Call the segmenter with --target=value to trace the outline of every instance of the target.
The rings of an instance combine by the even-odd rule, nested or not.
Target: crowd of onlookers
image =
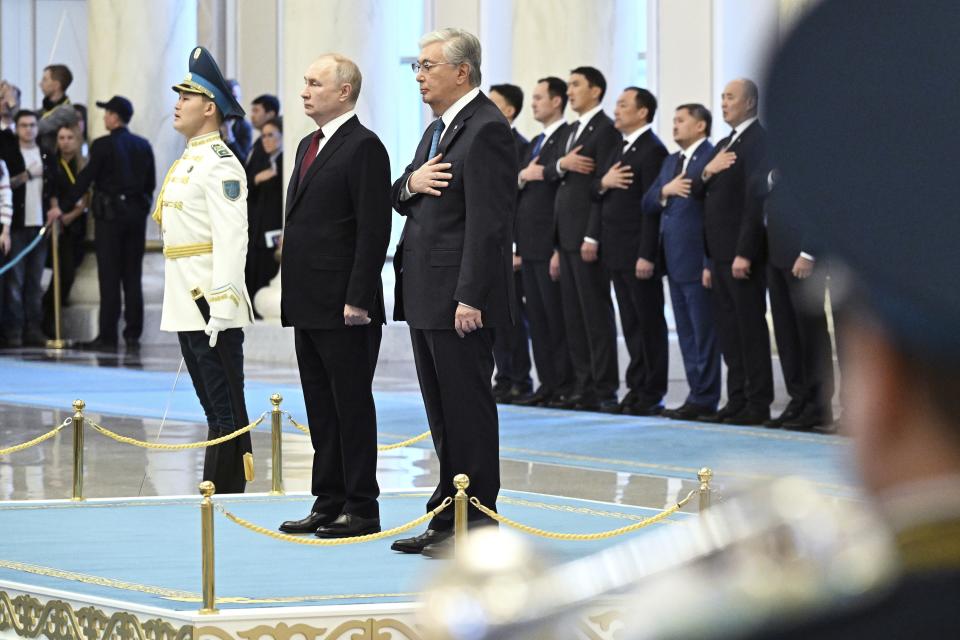
[[[832,350],[824,310],[826,266],[817,262],[815,239],[804,237],[778,206],[777,174],[766,161],[764,128],[757,119],[759,92],[751,80],[732,80],[722,93],[722,118],[731,131],[712,145],[713,114],[701,103],[674,105],[672,137],[681,150],[671,155],[651,127],[659,106],[654,94],[637,86],[622,90],[611,119],[601,107],[607,88],[603,73],[592,67],[578,67],[567,78],[544,77],[531,89],[531,109],[544,130],[529,141],[514,130],[520,168],[514,232],[514,266],[521,323],[497,332],[495,396],[503,403],[804,429],[830,425],[833,388]],[[120,95],[101,103],[107,135],[87,145],[85,108],[67,97],[73,75],[65,65],[48,65],[40,84],[44,98],[38,110],[22,109],[19,89],[7,81],[0,85],[0,249],[5,262],[28,247],[45,224],[58,222],[62,303],[67,305],[76,270],[89,246],[87,226],[93,220],[101,299],[99,335],[86,348],[116,350],[122,306],[126,347],[137,349],[143,322],[141,276],[146,218],[154,196],[155,170],[149,142],[129,132],[134,106]],[[250,102],[249,119],[227,118],[220,133],[247,171],[249,244],[245,281],[252,297],[276,275],[283,220],[283,129],[278,98],[263,94]],[[50,263],[47,237],[0,278],[0,345],[41,345],[53,332],[53,293],[41,291],[43,270]],[[669,349],[663,279],[667,280],[689,393],[681,407],[665,409]],[[770,338],[765,317],[769,294],[780,361],[790,401],[782,415],[772,419],[773,383]],[[498,83],[489,94],[511,124],[524,107],[522,88]],[[614,296],[629,356],[625,397],[617,398],[620,382]],[[721,408],[721,356],[727,367],[727,404]],[[535,364],[540,387],[533,389],[531,367]],[[239,102],[240,86],[230,80]],[[566,122],[568,106],[577,117]]]
[[[91,142],[87,136],[87,108],[72,102],[67,94],[74,77],[67,65],[55,64],[45,67],[39,86],[44,99],[36,110],[21,105],[21,90],[9,81],[0,81],[0,268],[8,267],[0,276],[0,347],[41,346],[55,335],[53,278],[44,289],[44,269],[53,267],[50,238],[55,226],[58,237],[58,261],[61,303],[68,306],[76,272],[86,253],[92,248],[96,253],[100,298],[98,337],[79,346],[95,350],[116,350],[121,340],[119,321],[123,316],[122,338],[128,350],[138,349],[143,325],[142,265],[145,245],[147,215],[152,205],[156,183],[156,170],[149,141],[130,132],[128,126],[134,115],[133,103],[119,95],[97,104],[102,110],[107,135]],[[247,286],[252,296],[278,273],[277,249],[282,223],[282,123],[278,98],[263,94],[250,104],[250,122],[235,117],[225,122],[222,135],[226,143],[245,167],[248,175],[250,247],[247,264]],[[35,242],[42,227],[50,227],[44,237]],[[239,99],[239,85],[230,82]],[[254,128],[261,134],[253,141]]]

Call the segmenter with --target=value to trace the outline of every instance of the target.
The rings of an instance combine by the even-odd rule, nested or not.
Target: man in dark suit
[[[952,130],[960,102],[954,83],[942,81],[960,74],[960,58],[941,55],[954,49],[960,9],[955,2],[890,0],[879,13],[869,0],[819,2],[792,32],[772,68],[769,81],[771,148],[784,177],[777,188],[789,189],[788,215],[803,220],[806,233],[816,233],[822,249],[815,258],[842,262],[853,279],[852,298],[832,290],[832,302],[844,304],[840,328],[848,389],[844,414],[861,479],[892,532],[899,560],[893,584],[845,599],[820,599],[829,611],[781,617],[763,638],[818,639],[960,638],[960,608],[953,605],[960,596],[960,374],[960,306],[956,292],[956,242],[960,234],[960,219],[955,212],[960,193],[954,163],[943,160],[954,156],[957,138],[942,132]],[[878,122],[905,122],[923,113],[923,127],[890,127],[878,138]],[[917,65],[916,60],[938,60],[939,64]]]
[[[335,53],[319,58],[305,71],[304,112],[319,126],[317,131],[301,140],[287,194],[285,238],[282,256],[282,322],[295,328],[296,351],[314,451],[312,491],[316,498],[310,514],[301,520],[284,522],[280,530],[332,538],[364,535],[380,531],[376,469],[376,411],[371,387],[385,321],[381,274],[389,241],[391,221],[389,156],[377,136],[359,123],[354,110],[361,87],[361,74],[354,62]]]
[[[831,424],[833,417],[831,406],[834,388],[831,341],[828,330],[824,305],[826,289],[826,267],[816,261],[813,241],[782,201],[783,193],[775,184],[776,171],[768,180],[771,191],[765,201],[767,241],[769,250],[768,283],[775,335],[781,367],[790,401],[780,416],[767,422],[768,427],[795,430],[807,430]]]
[[[270,168],[271,164],[269,154],[265,153],[263,148],[262,131],[264,124],[279,119],[280,104],[275,95],[264,94],[251,101],[250,118],[252,127],[262,134],[253,144],[250,152],[245,158],[240,158],[244,164],[247,175],[248,186],[254,184],[255,176],[260,172]]]
[[[568,84],[569,105],[580,117],[570,125],[562,156],[554,165],[544,168],[547,181],[559,181],[555,205],[555,214],[559,252],[559,271],[567,338],[575,375],[575,387],[572,393],[550,406],[615,413],[621,410],[617,401],[619,382],[616,327],[609,281],[598,260],[598,238],[588,236],[588,220],[598,215],[599,206],[592,194],[597,162],[606,158],[621,146],[622,137],[613,126],[613,122],[602,110],[601,102],[606,91],[606,81],[601,72],[593,67],[579,67],[572,70]]]
[[[678,339],[689,389],[686,399],[680,407],[664,410],[661,415],[674,419],[693,420],[716,412],[721,388],[721,368],[710,296],[709,265],[705,255],[703,232],[703,206],[700,200],[690,197],[691,175],[699,175],[712,155],[713,147],[709,141],[712,118],[711,113],[702,104],[684,104],[676,109],[673,121],[674,140],[682,150],[667,158],[657,178],[647,191],[643,200],[643,215],[659,215],[662,256],[668,279]]]
[[[68,197],[61,198],[55,216],[71,210],[81,197],[94,187],[91,209],[95,224],[95,239],[100,297],[99,332],[94,340],[81,344],[80,348],[98,351],[116,351],[118,343],[118,324],[121,312],[121,296],[125,324],[123,332],[126,348],[133,351],[138,350],[144,321],[144,307],[142,283],[142,266],[145,250],[146,219],[149,213],[155,187],[155,166],[152,148],[148,140],[132,133],[127,127],[133,116],[133,106],[125,97],[115,96],[108,101],[95,103],[104,111],[104,124],[109,134],[93,141],[89,161],[80,173]]]
[[[731,133],[717,144],[713,155],[700,175],[693,177],[692,194],[704,201],[704,221],[707,252],[715,267],[711,271],[715,312],[722,353],[728,368],[727,405],[711,417],[713,421],[733,424],[760,425],[769,419],[769,407],[773,399],[773,388],[769,333],[765,317],[766,305],[765,244],[762,213],[763,191],[758,185],[768,174],[765,146],[766,132],[757,119],[758,93],[756,85],[746,78],[728,82],[721,97],[724,121],[732,127]]]
[[[439,483],[427,505],[429,511],[454,494],[453,477],[462,472],[470,477],[470,494],[488,507],[494,509],[499,488],[498,421],[491,385],[493,365],[491,328],[507,327],[515,318],[509,225],[516,206],[517,174],[516,149],[508,124],[494,103],[480,92],[480,42],[474,35],[460,29],[443,29],[423,36],[418,62],[413,64],[423,99],[437,117],[426,130],[410,165],[393,185],[391,197],[395,209],[407,218],[394,262],[396,272],[395,319],[409,323],[418,377],[440,466]],[[453,511],[449,509],[433,517],[425,534],[393,542],[392,549],[408,553],[421,553],[428,545],[441,548],[452,543]],[[468,516],[478,524],[486,518],[473,508]]]
[[[659,414],[663,410],[662,399],[666,393],[668,373],[668,337],[665,317],[661,266],[659,262],[660,215],[642,215],[642,201],[644,194],[659,174],[667,150],[651,127],[658,103],[651,92],[638,87],[627,87],[619,97],[615,109],[615,126],[622,136],[622,144],[603,159],[598,176],[594,181],[594,195],[601,205],[589,219],[587,235],[599,239],[600,261],[613,284],[617,299],[622,328],[630,356],[625,378],[629,390],[620,403],[620,413],[646,416]]]
[[[494,349],[494,356],[496,367],[493,392],[497,402],[509,404],[530,396],[532,392],[530,345],[527,314],[524,303],[524,292],[520,267],[521,263],[516,251],[516,220],[511,225],[512,232],[514,280],[516,304],[519,311],[518,322],[513,326],[500,328],[495,332]],[[523,167],[525,152],[529,143],[525,137],[513,126],[516,116],[521,112],[523,103],[523,93],[519,86],[508,84],[497,84],[490,87],[490,98],[497,106],[510,124],[517,150],[518,162]]]
[[[520,261],[533,355],[540,384],[535,392],[514,400],[514,404],[529,406],[548,404],[571,392],[573,383],[573,371],[566,339],[559,283],[550,274],[550,260],[557,255],[554,216],[555,196],[560,181],[545,181],[545,167],[554,165],[562,153],[567,137],[567,125],[563,119],[567,99],[565,82],[555,76],[540,79],[534,89],[531,102],[534,117],[545,129],[533,139],[524,153],[518,182],[520,189],[515,226],[516,240],[515,262]]]

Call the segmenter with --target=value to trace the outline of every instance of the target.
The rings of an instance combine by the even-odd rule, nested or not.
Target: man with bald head
[[[711,420],[731,424],[760,425],[769,420],[773,393],[772,370],[769,336],[766,320],[765,238],[762,209],[764,188],[759,184],[768,176],[766,153],[766,132],[758,120],[758,92],[756,84],[746,78],[728,82],[722,93],[721,104],[724,121],[732,128],[730,134],[716,145],[712,156],[700,175],[693,176],[692,195],[704,201],[704,224],[707,256],[713,260],[713,269],[704,275],[704,287],[712,287],[715,314],[722,353],[728,368],[727,403]]]
[[[390,234],[391,218],[389,157],[379,138],[360,123],[354,111],[361,87],[362,75],[354,62],[338,54],[327,54],[314,61],[305,71],[302,97],[305,114],[316,123],[317,130],[300,141],[287,194],[282,269],[282,324],[294,327],[297,357],[314,451],[312,492],[316,497],[311,513],[301,520],[284,522],[279,529],[292,533],[313,533],[325,539],[379,533],[376,431],[376,412],[371,388],[385,319],[381,276]]]

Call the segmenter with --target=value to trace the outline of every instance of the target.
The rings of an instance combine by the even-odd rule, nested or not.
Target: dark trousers
[[[716,337],[714,315],[709,290],[705,289],[700,281],[688,282],[676,282],[670,278],[669,286],[679,345],[689,389],[686,402],[716,410],[721,391],[721,369],[720,352]]]
[[[83,246],[84,239],[82,235],[71,233],[63,232],[58,239],[58,243],[60,283],[60,298],[61,306],[66,306],[75,278],[77,269],[81,263],[85,254]],[[54,321],[54,287],[52,277],[49,285],[43,296],[43,331],[52,338],[55,332]],[[79,224],[83,220],[76,220],[73,224]]]
[[[489,329],[480,329],[461,338],[452,330],[410,329],[416,368],[429,424],[440,466],[439,483],[427,504],[427,511],[437,508],[445,498],[454,496],[453,477],[462,473],[468,475],[470,482],[468,493],[489,508],[494,509],[500,486],[498,416],[490,382],[493,369],[493,335]],[[431,520],[429,528],[443,531],[452,528],[454,514],[452,506]],[[470,521],[487,522],[488,518],[472,507],[468,511]]]
[[[566,337],[559,283],[553,281],[549,275],[549,261],[536,261],[524,259],[521,269],[533,355],[540,384],[553,393],[569,393],[573,385],[573,372]]]
[[[244,398],[233,398],[221,358],[216,349],[209,348],[209,338],[204,331],[177,332],[182,355],[208,423],[208,439],[216,438],[244,427],[245,416],[235,416],[233,409],[235,402],[243,406]],[[243,463],[244,446],[241,437],[205,449],[203,480],[211,480],[215,485],[217,494],[232,493],[244,493],[245,479]],[[217,349],[225,350],[229,361],[242,386],[243,376],[243,330],[237,328],[219,332]]]
[[[261,248],[250,245],[245,266],[245,283],[251,299],[260,288],[267,286],[276,275],[279,269],[279,264],[275,257],[275,248]]]
[[[630,357],[630,361],[626,371],[626,381],[628,388],[636,394],[643,405],[653,405],[661,402],[667,390],[669,349],[668,342],[668,333],[664,312],[664,298],[662,276],[656,275],[648,280],[637,279],[634,270],[610,270],[609,274],[616,296],[624,336]]]
[[[832,351],[824,307],[826,283],[822,268],[818,266],[807,280],[800,280],[792,275],[791,269],[782,269],[769,265],[768,270],[768,282],[775,336],[786,387],[792,404],[799,408],[806,408],[826,414],[830,412],[834,386]]]
[[[531,387],[532,381],[530,374],[531,369],[529,333],[528,328],[528,317],[525,307],[522,277],[519,271],[514,273],[517,309],[519,313],[517,324],[511,325],[504,325],[496,328],[494,332],[494,344],[493,351],[496,367],[496,373],[494,377],[497,384],[516,386],[526,389]]]
[[[722,353],[728,369],[727,389],[728,402],[736,406],[748,405],[757,409],[769,408],[774,396],[769,332],[766,320],[766,288],[765,265],[753,264],[751,276],[745,280],[735,279],[732,274],[732,262],[716,261],[713,273],[713,296],[715,315]]]
[[[122,288],[125,327],[123,333],[124,338],[139,339],[142,333],[144,310],[142,287],[142,266],[145,244],[146,216],[131,212],[111,220],[100,218],[95,223],[95,244],[97,260],[100,301],[99,318],[99,337],[106,341],[115,342],[118,336],[118,325],[121,309],[121,292]]]
[[[37,246],[6,273],[4,278],[5,302],[3,323],[5,336],[8,340],[17,341],[23,339],[25,333],[42,331],[42,279],[48,246],[48,239],[44,238]],[[26,227],[11,230],[11,248],[8,259],[20,253],[39,233],[41,227]]]
[[[587,263],[581,259],[579,251],[564,251],[560,251],[560,282],[567,339],[574,372],[576,392],[602,399],[615,396],[619,387],[619,375],[617,359],[617,336],[613,305],[610,294],[610,283],[599,262]]]
[[[372,386],[382,335],[382,324],[326,330],[316,329],[296,329],[294,334],[297,358],[314,452],[312,475],[312,493],[316,498],[312,511],[330,515],[345,513],[366,518],[379,518],[378,499],[380,492],[376,477],[377,455],[377,421]]]

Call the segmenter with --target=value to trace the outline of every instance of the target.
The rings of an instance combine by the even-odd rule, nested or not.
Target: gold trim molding
[[[45,603],[34,597],[24,594],[11,598],[5,591],[0,591],[0,631],[13,630],[20,638],[44,638],[48,640],[193,640],[193,625],[185,625],[178,629],[171,624],[160,619],[149,619],[143,622],[133,614],[121,611],[110,614],[91,606],[81,608],[75,611],[70,604],[61,600],[50,600]]]

